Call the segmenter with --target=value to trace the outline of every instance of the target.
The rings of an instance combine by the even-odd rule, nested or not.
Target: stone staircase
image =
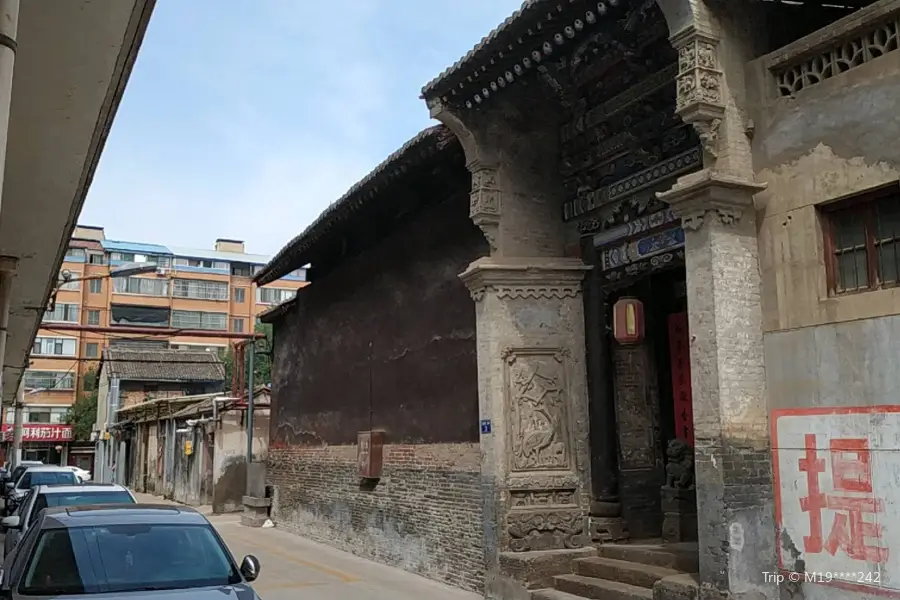
[[[532,600],[581,600],[585,598],[593,600],[678,600],[696,598],[696,575],[690,575],[699,572],[699,562],[696,544],[623,543],[598,545],[598,556],[574,560],[574,573],[553,576],[553,588],[532,591]]]

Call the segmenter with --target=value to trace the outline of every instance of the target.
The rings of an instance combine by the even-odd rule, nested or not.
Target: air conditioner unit
[[[157,276],[166,276],[168,272],[167,268],[158,268],[156,272]]]

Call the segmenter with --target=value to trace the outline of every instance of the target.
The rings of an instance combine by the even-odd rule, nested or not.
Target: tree
[[[254,359],[254,386],[271,383],[272,341],[273,332],[271,324],[257,323],[255,327],[255,333],[265,335],[264,339],[257,341]],[[225,368],[226,386],[231,386],[234,367],[234,357],[233,346],[229,346],[222,358]],[[237,395],[236,391],[232,390],[233,394]]]
[[[96,421],[98,399],[97,382],[98,376],[96,368],[85,371],[81,379],[82,385],[75,402],[69,409],[65,418],[65,422],[73,426],[73,436],[76,441],[89,441]]]

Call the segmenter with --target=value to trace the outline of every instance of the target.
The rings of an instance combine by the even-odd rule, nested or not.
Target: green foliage
[[[78,393],[75,403],[69,409],[65,417],[65,422],[73,427],[74,440],[79,441],[89,441],[97,416],[98,393],[97,388],[98,374],[96,369],[92,369],[84,373],[81,379],[82,386]]]
[[[255,329],[256,333],[265,335],[265,339],[256,341],[256,348],[254,360],[254,387],[264,384],[271,384],[272,334],[272,324],[257,323]],[[229,346],[222,358],[225,368],[226,381],[225,382],[226,388],[231,386],[234,364],[234,358],[233,347]]]

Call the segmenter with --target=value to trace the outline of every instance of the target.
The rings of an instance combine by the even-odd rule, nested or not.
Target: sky
[[[158,0],[79,222],[104,227],[106,238],[212,249],[216,237],[244,240],[247,252],[272,255],[375,166],[422,129],[434,123],[419,95],[422,86],[459,58],[521,5],[521,0],[262,0],[250,3],[233,0]]]

